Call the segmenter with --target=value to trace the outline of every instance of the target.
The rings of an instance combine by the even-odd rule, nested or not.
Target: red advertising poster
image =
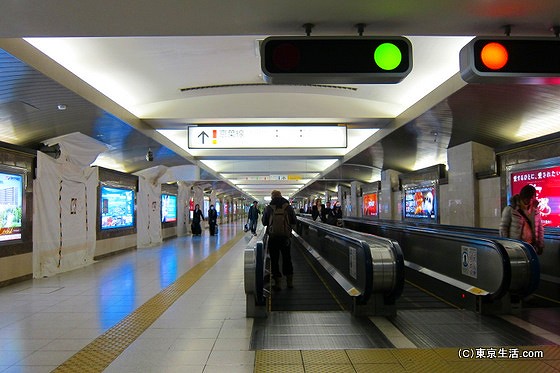
[[[518,194],[524,185],[531,184],[536,188],[539,205],[542,221],[544,226],[553,227],[560,227],[560,167],[547,168],[523,171],[515,172],[511,173],[511,189],[512,195]]]
[[[377,193],[371,193],[367,194],[363,194],[363,216],[377,216],[378,212],[378,208]]]

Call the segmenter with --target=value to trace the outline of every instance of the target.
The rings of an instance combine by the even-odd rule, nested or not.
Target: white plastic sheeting
[[[46,277],[91,264],[95,253],[96,236],[97,193],[98,177],[97,168],[84,168],[68,161],[66,157],[62,156],[58,159],[54,159],[43,153],[37,152],[37,176],[34,182],[33,207],[33,274],[35,278]]]
[[[168,168],[164,166],[156,166],[151,168],[139,171],[135,173],[139,178],[139,189],[137,199],[137,248],[143,248],[150,247],[159,244],[163,241],[161,223],[161,184],[160,179],[167,173]]]
[[[160,212],[161,208],[161,184],[155,185],[149,180],[141,176],[139,178],[139,191],[137,201],[137,248],[143,248],[150,247],[159,244],[163,241],[162,237],[161,220]]]
[[[42,142],[48,146],[59,145],[61,153],[61,157],[59,158],[74,164],[82,168],[87,168],[95,161],[99,154],[100,154],[108,149],[107,145],[79,132],[75,132],[69,134],[42,141]]]
[[[177,221],[177,236],[185,236],[191,233],[190,231],[189,218],[189,209],[188,204],[190,200],[191,196],[191,184],[184,181],[178,181],[177,184],[178,184],[177,213],[178,220]]]
[[[164,176],[160,180],[161,183],[179,181],[193,181],[200,180],[200,167],[193,165],[182,165],[170,167]]]
[[[98,203],[97,188],[99,184],[98,169],[90,167],[99,154],[107,150],[109,146],[78,132],[43,141],[47,146],[60,145],[61,156],[56,160],[38,151],[37,159],[37,177],[34,181],[33,268],[34,278],[47,277],[93,263],[96,244],[97,207]],[[180,180],[199,180],[200,169],[192,164],[168,168],[161,165],[134,173],[139,177],[139,188],[137,198],[137,247],[141,248],[154,246],[162,242],[161,215],[161,183],[179,181],[178,216],[178,235],[187,234],[188,211],[187,203],[191,193],[190,186]],[[202,199],[202,190],[197,190],[197,194]]]
[[[133,173],[139,177],[139,188],[137,202],[137,247],[142,248],[154,246],[162,242],[161,215],[161,184],[168,182],[178,182],[177,217],[177,235],[182,236],[190,233],[188,202],[191,196],[190,190],[191,186],[184,181],[188,180],[192,181],[200,179],[200,171],[199,167],[192,165],[186,165],[176,166],[168,168],[164,166],[159,165]]]

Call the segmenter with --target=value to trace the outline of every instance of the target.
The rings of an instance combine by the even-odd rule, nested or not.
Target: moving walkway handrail
[[[511,269],[511,276],[509,292],[523,297],[532,293],[538,288],[540,277],[540,268],[538,256],[532,246],[525,242],[508,238],[500,237],[498,230],[486,228],[465,227],[448,225],[437,226],[419,223],[414,225],[425,230],[430,229],[436,232],[444,231],[459,233],[463,235],[475,238],[483,238],[491,240],[501,244],[505,248],[509,261]]]
[[[265,275],[265,249],[263,241],[264,229],[261,229],[256,236],[251,239],[245,249],[244,254],[244,287],[246,295],[246,300],[247,316],[252,317],[257,317],[265,315],[266,296],[264,283]]]
[[[496,243],[499,250],[505,263],[506,267],[505,273],[508,277],[507,281],[504,281],[504,289],[490,297],[497,299],[503,296],[508,292],[523,297],[530,294],[536,290],[539,284],[540,270],[537,255],[531,245],[521,241],[482,234],[483,231],[479,234],[465,230],[461,232],[456,232],[449,230],[441,230],[435,227],[416,227],[414,228],[441,236],[443,231],[448,235],[458,234],[473,240],[488,240]]]
[[[530,294],[537,288],[540,276],[538,262],[535,252],[529,245],[519,241],[487,236],[480,236],[425,227],[412,227],[405,224],[370,221],[354,218],[344,218],[345,225],[352,226],[358,224],[373,227],[375,234],[396,239],[402,246],[405,253],[405,258],[408,267],[427,268],[425,272],[432,271],[436,274],[441,274],[452,280],[460,280],[461,283],[472,286],[470,290],[473,294],[477,292],[490,300],[498,299],[509,293],[524,296]],[[453,250],[458,248],[463,250],[463,255],[471,250],[478,262],[473,266],[476,276],[470,276],[456,270],[457,263],[453,263]],[[438,257],[434,247],[438,248],[443,260]],[[478,278],[479,273],[483,278]]]
[[[543,255],[539,257],[535,252],[532,246],[522,241],[499,237],[499,230],[497,229],[438,224],[423,222],[404,222],[388,221],[392,224],[399,224],[439,230],[443,230],[457,232],[497,240],[503,244],[510,257],[510,261],[512,264],[512,286],[511,291],[516,292],[521,296],[530,294],[538,288],[540,280],[545,280],[560,283],[560,265],[558,261],[551,259],[556,258],[558,250],[560,246],[560,228],[555,228],[545,227],[545,249]],[[527,268],[520,265],[520,261],[526,263],[529,267],[529,273],[536,274],[530,277],[524,286],[515,287],[515,284],[520,282],[519,277],[526,277]],[[381,220],[373,223],[377,224],[387,222]],[[520,249],[525,255],[519,254]]]
[[[494,237],[499,235],[499,230],[491,228],[471,227],[452,225],[431,223],[427,222],[407,222],[405,223],[397,221],[388,221],[389,223],[398,224],[403,224],[421,227],[440,229],[451,231],[475,234],[480,235],[485,235]],[[560,228],[544,227],[544,233],[545,239],[560,240]],[[384,220],[363,218],[365,220],[384,222]]]
[[[404,258],[399,244],[393,240],[357,232],[315,221],[298,215],[298,224],[296,231],[305,241],[310,240],[309,244],[325,260],[335,268],[337,272],[353,285],[355,290],[347,293],[356,297],[361,304],[365,304],[376,293],[382,293],[388,302],[393,302],[402,292],[404,285]],[[312,230],[316,232],[316,237],[310,234],[305,230]]]

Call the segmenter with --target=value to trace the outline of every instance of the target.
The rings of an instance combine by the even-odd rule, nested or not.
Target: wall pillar
[[[346,207],[347,212],[347,216],[352,217],[358,217],[358,193],[359,187],[363,184],[357,181],[353,181],[351,182],[350,191],[350,196],[348,205]]]
[[[400,202],[399,179],[400,172],[388,169],[381,172],[381,191],[379,195],[378,202],[379,218],[389,220],[401,220],[399,206]]]
[[[478,183],[476,175],[477,172],[484,172],[495,168],[495,154],[492,148],[473,142],[468,142],[448,149],[448,199],[439,202],[448,205],[440,205],[440,211],[442,218],[440,223],[460,226],[479,227],[479,194]]]

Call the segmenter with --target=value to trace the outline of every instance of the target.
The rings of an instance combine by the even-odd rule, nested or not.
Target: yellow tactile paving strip
[[[532,358],[512,357],[508,356],[504,358],[459,358],[459,348],[417,349],[368,349],[346,350],[259,350],[256,354],[254,373],[287,373],[296,372],[307,373],[314,372],[329,373],[402,372],[445,372],[487,373],[504,372],[511,373],[520,372],[524,373],[533,372],[560,372],[560,346],[540,346],[504,347],[508,352],[517,349],[521,352],[526,351],[532,351],[543,356]],[[492,348],[484,347],[482,351],[487,352]]]
[[[243,237],[244,233],[240,232],[235,237],[192,268],[172,284],[153,297],[117,324],[108,330],[70,358],[52,372],[62,373],[69,372],[87,373],[92,372],[101,372],[106,368],[133,342],[177,300],[182,295],[214,265]]]

